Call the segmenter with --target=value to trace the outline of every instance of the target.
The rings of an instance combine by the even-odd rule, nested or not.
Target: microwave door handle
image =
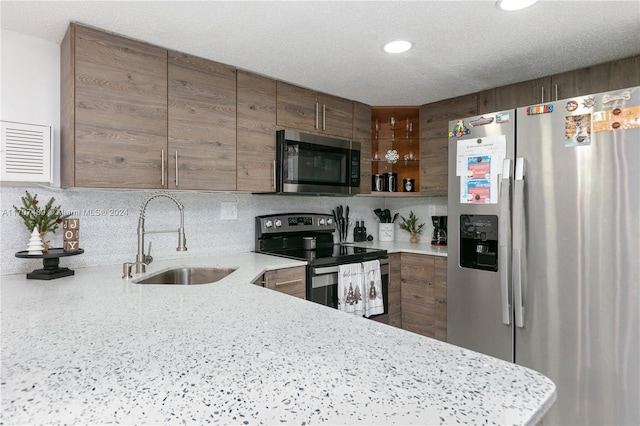
[[[273,189],[276,190],[276,160],[273,160]]]

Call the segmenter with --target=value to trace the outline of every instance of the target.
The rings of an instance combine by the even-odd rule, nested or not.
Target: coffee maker
[[[434,229],[431,244],[437,246],[447,246],[447,216],[432,216],[432,221]]]

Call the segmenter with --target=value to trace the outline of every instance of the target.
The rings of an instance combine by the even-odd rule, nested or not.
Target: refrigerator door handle
[[[506,325],[511,325],[512,320],[511,315],[511,305],[509,287],[509,246],[511,222],[510,220],[511,214],[511,160],[506,158],[503,162],[503,168],[500,192],[500,203],[499,236],[500,274],[501,298],[502,322]]]
[[[512,261],[512,269],[515,321],[516,327],[524,328],[524,310],[522,294],[522,261],[521,257],[523,244],[523,235],[524,229],[523,225],[524,213],[524,171],[525,165],[524,158],[517,158],[516,162],[514,178],[514,192],[513,223],[512,236],[513,234]]]

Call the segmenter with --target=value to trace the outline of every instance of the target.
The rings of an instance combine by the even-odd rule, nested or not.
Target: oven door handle
[[[327,274],[338,273],[338,265],[334,266],[324,267],[319,268],[311,267],[311,271],[312,275],[323,275]],[[388,273],[388,268],[389,260],[387,257],[382,259],[378,259],[380,263],[381,267],[381,274]],[[387,266],[386,269],[382,267]]]

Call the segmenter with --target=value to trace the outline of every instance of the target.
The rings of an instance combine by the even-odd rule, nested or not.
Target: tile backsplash
[[[185,230],[188,252],[177,252],[177,233],[165,234],[150,234],[145,237],[146,243],[152,242],[151,255],[157,259],[165,259],[254,251],[254,216],[275,213],[308,212],[330,213],[337,205],[350,205],[351,237],[355,220],[364,220],[369,233],[377,240],[377,220],[373,212],[374,208],[387,208],[404,216],[412,209],[426,225],[422,240],[430,239],[432,228],[430,214],[446,215],[446,198],[434,197],[383,197],[367,196],[345,197],[289,196],[177,191],[172,192],[184,206]],[[60,205],[64,211],[80,219],[80,247],[86,251],[81,255],[61,259],[61,266],[73,268],[109,265],[135,260],[137,246],[137,223],[142,203],[156,191],[135,190],[60,189],[44,187],[1,187],[0,192],[1,223],[0,232],[0,275],[25,273],[41,267],[41,260],[16,258],[14,253],[27,249],[30,233],[14,210],[13,205],[20,205],[20,199],[26,189],[43,203],[55,196],[55,205]],[[179,211],[169,198],[157,198],[150,202],[145,213],[145,229],[150,230],[177,230],[179,223]],[[221,206],[222,202],[237,202],[237,220],[221,220]],[[47,235],[53,247],[62,247],[62,233],[60,228],[56,233]],[[409,241],[409,234],[396,228],[396,240]]]

